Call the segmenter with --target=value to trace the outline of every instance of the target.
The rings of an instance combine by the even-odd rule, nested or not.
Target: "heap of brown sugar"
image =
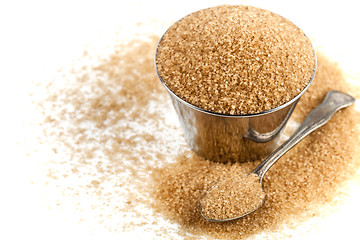
[[[314,72],[315,60],[313,49],[311,43],[301,30],[291,22],[284,18],[269,11],[249,6],[234,6],[224,5],[198,11],[185,17],[170,27],[161,40],[157,48],[156,63],[158,73],[168,88],[178,96],[191,104],[206,110],[219,113],[235,115],[259,113],[275,108],[291,100],[301,92],[309,82]]]

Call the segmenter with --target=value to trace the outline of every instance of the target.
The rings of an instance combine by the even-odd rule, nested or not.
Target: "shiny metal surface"
[[[243,162],[246,161],[260,159],[270,154],[275,149],[279,134],[283,129],[288,119],[296,105],[297,100],[285,107],[273,112],[261,115],[239,116],[232,116],[216,114],[211,113],[191,107],[178,99],[174,94],[170,94],[175,109],[181,124],[186,140],[190,146],[198,155],[210,160],[222,162],[233,161]]]

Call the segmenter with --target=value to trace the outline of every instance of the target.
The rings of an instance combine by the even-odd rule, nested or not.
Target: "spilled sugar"
[[[240,164],[223,164],[207,161],[192,154],[185,142],[180,128],[165,117],[173,114],[171,104],[154,71],[153,58],[157,37],[133,39],[129,44],[119,43],[108,57],[99,59],[87,54],[72,69],[63,71],[54,82],[46,86],[47,98],[38,103],[44,116],[42,141],[52,145],[54,158],[49,164],[47,185],[51,191],[52,201],[48,203],[52,209],[73,208],[72,220],[82,224],[92,224],[92,231],[111,233],[131,231],[151,232],[158,238],[168,239],[182,236],[198,238],[202,236],[234,239],[243,238],[266,231],[279,231],[284,224],[290,224],[292,220],[298,222],[317,214],[316,206],[332,202],[344,182],[354,177],[359,162],[355,150],[359,144],[358,113],[351,107],[336,114],[328,124],[309,136],[282,158],[265,176],[264,185],[267,199],[262,207],[254,213],[236,222],[222,224],[206,222],[201,216],[198,207],[200,197],[209,186],[227,176],[251,171],[259,162],[251,162]],[[339,68],[318,52],[318,69],[316,77],[311,87],[298,104],[291,121],[300,122],[315,105],[320,103],[328,90],[336,89],[355,94],[360,92],[347,84]],[[170,221],[164,223],[163,217]]]

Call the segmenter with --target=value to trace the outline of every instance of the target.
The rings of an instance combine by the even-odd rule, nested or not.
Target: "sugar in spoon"
[[[223,222],[235,220],[245,216],[255,211],[262,205],[265,200],[265,193],[262,186],[263,177],[273,164],[287,152],[304,138],[312,132],[327,123],[335,112],[354,103],[355,99],[348,94],[335,90],[328,92],[323,102],[312,111],[309,114],[300,126],[287,141],[286,141],[279,147],[268,157],[255,168],[250,174],[239,182],[239,178],[234,178],[230,177],[212,186],[202,197],[200,201],[200,210],[202,215],[206,220],[216,222]],[[225,197],[230,195],[235,196],[233,202]],[[239,194],[237,191],[243,191]]]

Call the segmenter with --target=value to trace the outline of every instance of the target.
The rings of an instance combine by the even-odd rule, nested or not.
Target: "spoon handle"
[[[261,180],[265,174],[276,161],[283,155],[313,131],[322,126],[329,121],[333,114],[338,110],[349,106],[355,102],[355,98],[345,93],[334,90],[328,92],[323,102],[312,111],[307,117],[298,129],[294,132],[292,136],[278,148],[252,171],[259,176]]]

